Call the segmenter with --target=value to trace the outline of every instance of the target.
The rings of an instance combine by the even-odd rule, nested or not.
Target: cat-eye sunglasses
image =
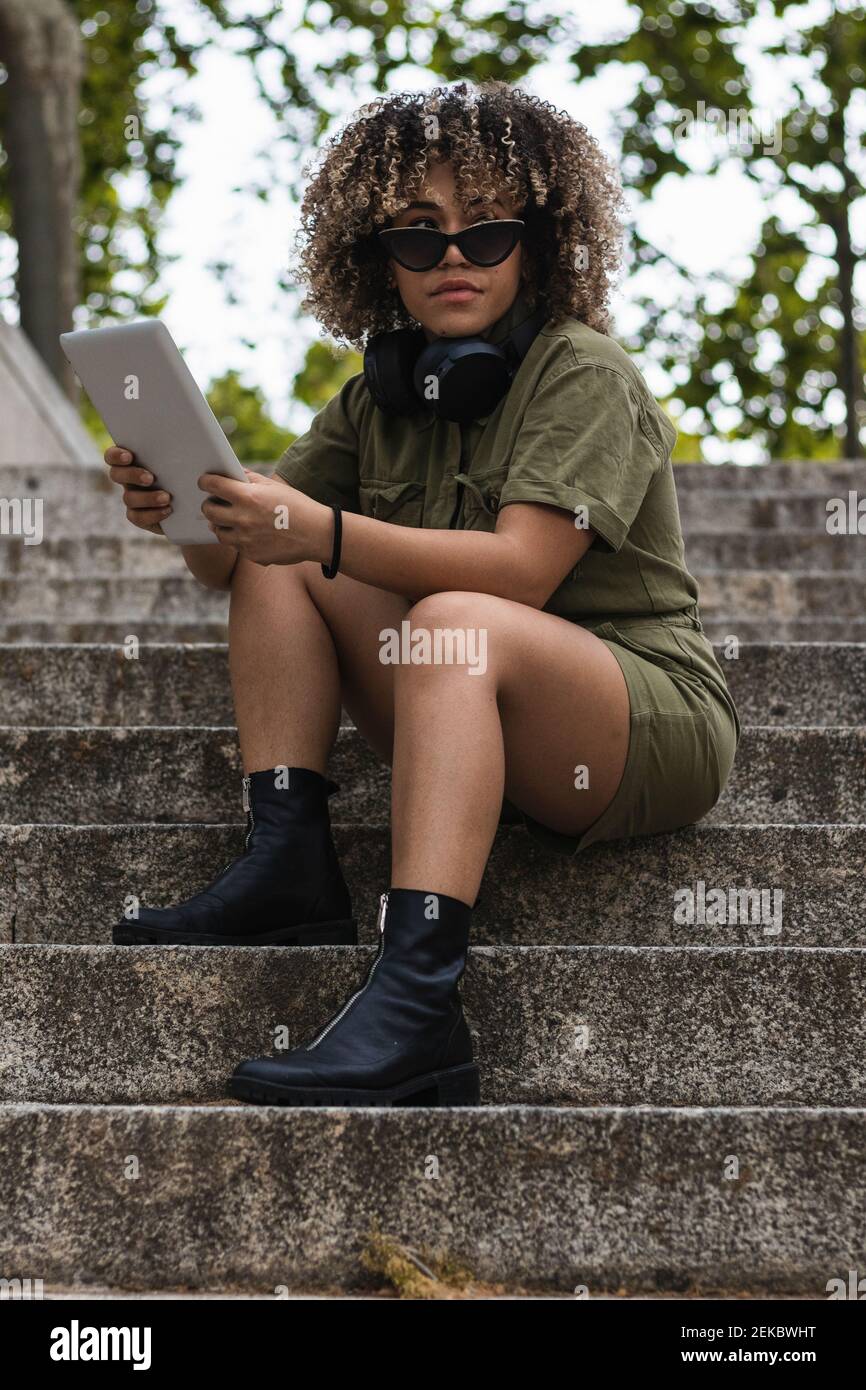
[[[491,267],[501,263],[509,256],[523,236],[526,223],[518,219],[499,219],[478,223],[457,233],[448,234],[433,228],[421,227],[389,228],[378,233],[379,242],[390,256],[404,269],[419,272],[430,270],[440,264],[451,244],[455,243],[466,260],[477,266]]]

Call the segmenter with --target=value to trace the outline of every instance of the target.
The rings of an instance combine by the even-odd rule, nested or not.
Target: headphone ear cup
[[[428,377],[439,378],[440,370],[447,360],[454,339],[437,339],[432,342],[425,344],[415,359],[412,376],[413,388],[417,399],[424,401],[433,412],[439,414],[439,399],[438,392],[433,398],[428,398],[425,393]]]
[[[425,341],[423,330],[406,327],[375,335],[365,349],[363,363],[365,380],[371,396],[377,406],[388,414],[409,415],[421,408],[413,383],[414,366]]]
[[[418,396],[426,401],[436,415],[447,420],[465,422],[490,414],[508,390],[512,374],[502,348],[479,337],[468,336],[460,338],[441,338],[427,345],[418,356],[414,371],[414,385]],[[430,377],[437,379],[436,395],[428,397],[426,391]]]

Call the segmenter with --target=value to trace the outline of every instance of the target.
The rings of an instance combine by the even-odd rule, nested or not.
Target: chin
[[[482,309],[480,304],[442,304],[431,311],[429,305],[427,311],[427,327],[438,336],[464,336],[483,332],[495,319],[487,308]]]

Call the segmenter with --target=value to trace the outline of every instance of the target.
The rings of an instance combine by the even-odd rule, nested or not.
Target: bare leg
[[[624,770],[628,746],[630,706],[624,677],[616,658],[595,635],[553,615],[495,596],[455,592],[428,596],[410,610],[411,629],[485,629],[487,636],[487,665],[484,674],[470,674],[468,665],[395,665],[395,734],[392,787],[392,886],[442,892],[473,905],[497,827],[503,793],[524,811],[561,833],[579,834],[599,817],[615,795]],[[582,764],[589,769],[589,787],[576,789],[575,769]]]
[[[379,630],[399,623],[409,607],[407,600],[340,575],[333,580],[325,579],[318,564],[263,567],[239,558],[232,582],[229,629],[229,657],[235,712],[245,773],[279,765],[306,767],[323,774],[340,722],[341,703],[350,711],[361,732],[383,758],[390,762],[393,722],[391,669],[379,662]]]

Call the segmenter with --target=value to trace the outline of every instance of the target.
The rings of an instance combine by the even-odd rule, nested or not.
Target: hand
[[[109,476],[111,481],[123,487],[123,501],[127,509],[126,514],[128,520],[137,527],[155,534],[164,535],[160,523],[172,510],[170,504],[171,495],[153,486],[155,480],[153,474],[141,466],[134,466],[134,454],[118,445],[113,445],[105,450],[103,457],[106,464],[110,466]]]
[[[198,480],[199,488],[211,495],[203,502],[201,510],[220,543],[232,546],[245,558],[261,565],[298,563],[307,560],[330,561],[332,545],[333,515],[331,509],[282,481],[269,478],[244,468],[250,486],[214,473],[203,473]]]

